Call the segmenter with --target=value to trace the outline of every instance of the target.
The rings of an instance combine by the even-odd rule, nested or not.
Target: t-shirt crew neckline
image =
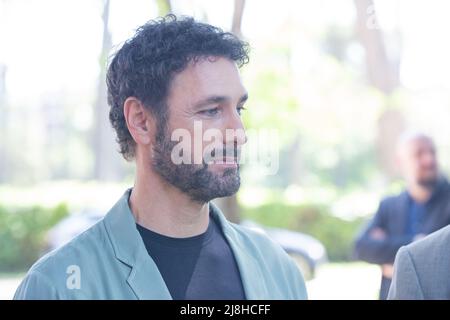
[[[172,237],[161,234],[144,227],[136,222],[136,225],[140,233],[144,233],[146,237],[150,238],[161,245],[171,247],[194,247],[199,245],[203,246],[207,244],[211,241],[214,230],[214,223],[213,218],[210,212],[208,226],[205,232],[195,236],[179,238],[177,237]]]

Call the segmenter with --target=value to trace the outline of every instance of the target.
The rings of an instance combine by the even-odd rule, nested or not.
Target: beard
[[[432,176],[420,178],[417,180],[418,184],[424,188],[431,190],[435,188],[438,183],[439,180],[439,176],[437,174]]]
[[[168,130],[164,128],[159,128],[155,145],[153,148],[153,155],[152,168],[168,183],[186,194],[194,201],[202,203],[208,202],[216,198],[230,196],[236,193],[240,186],[239,163],[237,168],[227,168],[220,172],[213,172],[209,169],[209,165],[203,161],[203,164],[184,164],[186,163],[176,164],[172,162],[171,155],[173,148],[178,142],[170,140]]]

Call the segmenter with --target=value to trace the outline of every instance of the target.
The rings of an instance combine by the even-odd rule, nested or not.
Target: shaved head
[[[430,136],[425,133],[418,131],[408,131],[404,133],[403,133],[400,137],[397,144],[397,153],[402,156],[402,153],[407,152],[411,145],[412,144],[418,141],[425,141],[430,143],[434,145],[434,141],[433,140]]]
[[[397,147],[397,152],[400,166],[403,176],[409,184],[416,184],[428,188],[434,187],[437,182],[439,176],[435,145],[433,139],[428,135],[422,132],[407,132],[400,137]]]

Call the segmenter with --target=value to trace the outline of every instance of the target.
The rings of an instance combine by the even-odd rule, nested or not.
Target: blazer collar
[[[131,190],[129,188],[104,218],[104,223],[112,245],[116,258],[131,268],[131,271],[126,281],[139,299],[172,299],[169,291],[155,263],[148,253],[140,235],[136,227],[136,223],[129,207],[128,201]],[[225,237],[228,242],[235,257],[243,284],[244,289],[247,299],[265,299],[269,296],[259,264],[255,259],[248,247],[245,246],[245,239],[225,217],[219,208],[210,201],[210,211],[222,230]]]
[[[128,201],[131,190],[129,188],[114,206],[106,216],[104,220],[105,226],[111,242],[116,258],[131,268],[131,271],[126,281],[139,299],[150,299],[154,300],[165,299],[172,299],[169,291],[155,263],[148,253],[140,235],[136,227],[136,223],[129,207]]]

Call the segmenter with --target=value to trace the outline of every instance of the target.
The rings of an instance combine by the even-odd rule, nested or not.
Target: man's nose
[[[245,144],[247,141],[247,137],[243,123],[241,118],[238,112],[236,111],[231,114],[228,118],[228,120],[226,126],[225,138],[227,143],[235,143],[239,146]]]

